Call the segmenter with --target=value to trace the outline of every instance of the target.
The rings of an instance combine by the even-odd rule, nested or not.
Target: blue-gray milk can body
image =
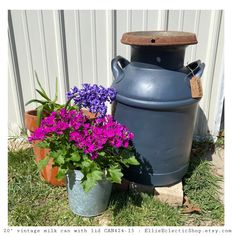
[[[176,183],[181,180],[187,171],[189,163],[194,127],[198,103],[201,98],[193,98],[191,91],[190,81],[193,76],[200,78],[204,70],[205,64],[198,60],[187,65],[186,67],[183,65],[186,46],[197,43],[195,34],[183,32],[157,32],[133,32],[124,34],[122,38],[121,42],[131,45],[131,62],[120,56],[118,56],[112,60],[112,71],[114,76],[114,80],[112,85],[117,91],[116,105],[114,115],[115,120],[127,126],[134,134],[134,138],[133,142],[137,158],[141,164],[140,166],[131,167],[125,170],[124,177],[128,180],[147,185],[160,186],[167,186]]]

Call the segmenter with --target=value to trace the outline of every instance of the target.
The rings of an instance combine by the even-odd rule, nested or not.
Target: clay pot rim
[[[31,110],[25,111],[25,115],[30,116],[34,116],[32,117],[37,116],[37,111],[38,110],[35,109]]]

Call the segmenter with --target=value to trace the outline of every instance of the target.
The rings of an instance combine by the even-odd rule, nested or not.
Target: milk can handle
[[[120,56],[118,56],[114,58],[111,63],[111,67],[113,75],[115,79],[116,84],[117,83],[122,80],[124,76],[124,72],[123,70],[130,62],[124,58]]]
[[[195,61],[187,65],[187,69],[188,67],[191,72],[189,74],[191,75],[192,73],[192,76],[197,76],[195,77],[201,78],[202,75],[204,71],[205,67],[205,63],[201,63],[201,62],[202,61],[199,60]]]
[[[202,75],[204,71],[205,67],[205,63],[201,63],[198,68],[199,68],[195,75],[196,77],[201,78]]]

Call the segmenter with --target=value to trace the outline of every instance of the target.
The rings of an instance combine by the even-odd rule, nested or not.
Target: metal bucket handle
[[[117,83],[121,81],[123,79],[124,75],[124,71],[123,71],[125,67],[129,64],[131,63],[126,59],[120,56],[118,56],[114,58],[111,62],[111,67],[113,75],[115,79],[116,84]]]

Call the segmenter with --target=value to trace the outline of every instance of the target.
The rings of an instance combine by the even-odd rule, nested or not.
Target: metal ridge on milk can
[[[141,32],[130,32],[123,35],[121,42],[127,44],[131,45],[131,62],[120,56],[115,57],[112,61],[111,65],[113,74],[115,79],[112,85],[117,91],[117,103],[114,115],[115,119],[129,128],[134,134],[134,145],[136,152],[136,156],[142,164],[140,166],[130,168],[125,171],[125,178],[131,181],[143,184],[157,186],[167,186],[180,181],[185,174],[188,168],[194,127],[196,116],[197,107],[202,95],[201,84],[200,78],[204,70],[205,64],[198,60],[185,66],[184,65],[185,48],[189,45],[197,43],[196,35],[192,33],[169,31],[146,31]]]

